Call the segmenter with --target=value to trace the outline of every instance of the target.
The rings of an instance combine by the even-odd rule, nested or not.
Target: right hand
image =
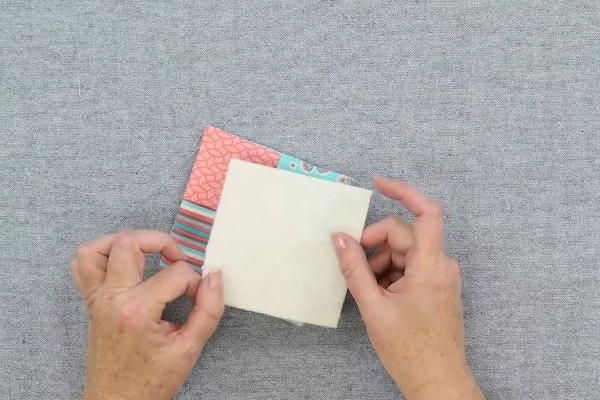
[[[405,183],[379,178],[375,179],[375,188],[385,196],[397,200],[415,216],[412,227],[395,217],[385,219],[366,228],[359,243],[346,233],[335,233],[332,238],[347,285],[359,308],[371,342],[383,365],[407,399],[483,399],[483,395],[472,375],[466,361],[464,345],[464,331],[461,306],[461,284],[458,264],[446,256],[443,250],[443,227],[441,206]],[[376,253],[368,261],[363,248],[377,248]]]

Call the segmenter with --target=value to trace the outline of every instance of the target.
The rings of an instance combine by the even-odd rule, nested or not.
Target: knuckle
[[[394,223],[397,217],[395,216],[388,216],[384,218],[382,222],[389,223],[387,224],[391,223]]]
[[[100,319],[110,319],[114,318],[115,312],[114,313],[115,308],[113,306],[112,299],[106,295],[103,291],[99,289],[95,289],[84,296],[84,298],[88,312],[92,317]]]
[[[450,276],[450,277],[453,281],[460,280],[460,266],[455,260],[451,259],[447,261],[447,269]]]
[[[77,272],[78,266],[77,260],[76,259],[72,259],[70,263],[70,270],[73,277],[74,277]]]
[[[449,274],[442,270],[437,270],[429,273],[423,274],[419,274],[418,282],[421,287],[435,295],[446,291],[452,284]]]
[[[79,275],[80,275],[78,263],[77,263],[76,259],[73,259],[70,264],[70,275],[72,279],[72,280],[76,285],[81,294],[82,288],[80,283],[80,279]]]
[[[174,263],[173,263],[168,266],[168,270],[177,275],[186,276],[195,276],[196,274],[186,262],[182,261],[178,261]]]
[[[178,272],[180,271],[184,272],[189,271],[191,270],[187,263],[183,261],[176,261],[168,266],[168,268]]]
[[[444,293],[449,291],[456,286],[457,282],[460,282],[460,270],[458,264],[453,260],[447,260],[441,266],[443,267],[441,269],[437,269],[437,272],[430,277],[428,282],[428,286],[434,291],[440,293]]]
[[[162,241],[175,243],[175,241],[173,237],[169,234],[165,232],[159,231],[157,233],[156,231],[157,238],[161,240]]]
[[[399,216],[389,216],[384,219],[384,220],[387,225],[395,225],[403,223]]]
[[[113,315],[112,308],[109,310],[103,298],[101,291],[96,289],[89,293],[83,296],[85,301],[88,312],[91,316],[103,315],[107,314],[109,315]]]
[[[351,279],[356,271],[357,267],[355,263],[353,261],[349,260],[345,260],[340,263],[341,271],[345,279]]]
[[[204,313],[208,319],[211,323],[216,324],[220,321],[224,313],[224,307],[223,303],[218,305],[214,305],[210,307],[204,307]]]
[[[213,318],[218,321],[220,321],[224,314],[224,310],[225,310],[224,304],[219,304],[219,305],[214,307],[212,311]]]
[[[442,277],[443,276],[436,276],[435,278],[431,279],[430,284],[431,288],[436,292],[440,292],[444,290],[446,288],[447,284],[447,280]]]
[[[138,320],[142,310],[142,305],[140,302],[133,300],[128,300],[120,304],[117,308],[117,314],[119,321],[123,324],[127,326],[135,325]]]
[[[164,245],[173,242],[174,244],[174,240],[173,237],[169,234],[165,232],[161,231],[142,231],[143,234],[148,234],[152,235],[152,238],[158,242],[159,242]]]
[[[91,245],[88,243],[82,243],[77,247],[76,252],[76,256],[79,257],[86,257],[91,254],[92,254],[93,250]]]
[[[432,200],[430,206],[430,211],[432,215],[439,217],[443,216],[443,205],[441,202],[434,200]]]
[[[455,259],[449,258],[447,261],[447,263],[448,267],[452,270],[458,271],[460,268],[458,263]]]
[[[133,245],[135,242],[135,236],[132,231],[125,230],[118,233],[116,239],[115,243],[121,245]]]
[[[199,353],[204,349],[205,343],[198,343],[197,338],[190,336],[186,336],[183,344],[180,356],[184,362],[191,363],[193,364],[197,358]]]

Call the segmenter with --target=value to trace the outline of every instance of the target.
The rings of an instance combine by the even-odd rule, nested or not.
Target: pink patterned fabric
[[[276,168],[282,153],[245,140],[214,127],[207,127],[203,135],[202,141],[184,195],[184,199],[211,209],[216,210],[220,197],[230,159],[234,158]]]

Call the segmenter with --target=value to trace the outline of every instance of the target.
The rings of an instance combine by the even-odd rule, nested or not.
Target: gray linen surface
[[[0,2],[0,397],[11,399],[73,399],[82,391],[87,317],[69,277],[68,263],[76,244],[114,230],[138,228],[169,229],[195,156],[201,129],[209,124],[355,177],[360,186],[369,187],[374,173],[405,179],[445,204],[448,253],[460,261],[463,273],[468,356],[476,376],[490,399],[597,399],[600,395],[600,155],[600,50],[600,10],[598,1],[440,1],[403,1],[214,2],[20,1]],[[230,309],[178,398],[185,399],[395,399],[400,397],[371,349],[354,302],[348,296],[338,330],[296,326],[266,316]],[[397,205],[378,196],[372,202],[369,223],[392,214],[406,215]],[[186,304],[177,303],[166,314],[175,319],[185,318]]]

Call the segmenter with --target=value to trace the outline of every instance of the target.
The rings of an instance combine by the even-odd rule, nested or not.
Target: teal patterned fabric
[[[321,168],[292,156],[288,154],[282,153],[277,168],[310,176],[325,180],[348,184],[352,184],[352,179],[345,175],[329,170]]]

